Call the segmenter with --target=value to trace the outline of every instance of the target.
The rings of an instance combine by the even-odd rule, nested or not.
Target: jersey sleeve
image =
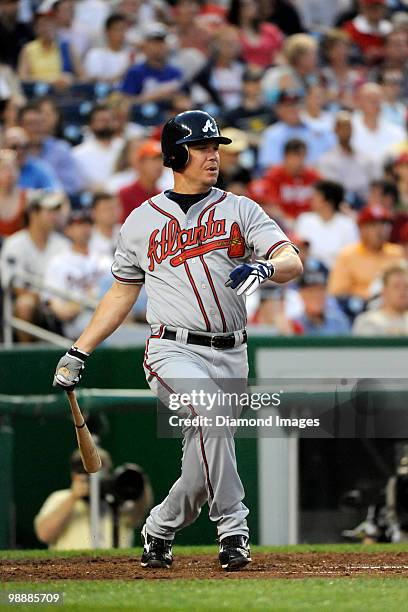
[[[294,245],[274,220],[270,218],[256,202],[243,196],[240,203],[240,214],[242,222],[245,240],[248,247],[254,252],[257,257],[268,259],[277,251],[284,246],[291,245],[297,254],[299,252],[298,248]]]
[[[127,235],[126,223],[122,228],[120,232],[111,270],[114,277],[119,283],[128,284],[144,284],[144,272],[140,266],[135,250],[131,248],[130,241]]]

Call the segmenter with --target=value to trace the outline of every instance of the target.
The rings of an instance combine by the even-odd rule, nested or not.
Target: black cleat
[[[173,562],[172,547],[172,541],[154,537],[147,533],[146,524],[143,528],[141,533],[143,546],[144,548],[141,559],[141,567],[158,568],[170,568]]]
[[[238,570],[245,566],[252,561],[250,554],[250,549],[247,537],[242,535],[226,536],[220,543],[219,559],[222,569],[229,571]]]

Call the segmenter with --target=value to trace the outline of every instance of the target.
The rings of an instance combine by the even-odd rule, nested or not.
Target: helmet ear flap
[[[174,147],[174,151],[170,158],[171,162],[171,168],[176,171],[183,169],[187,165],[189,158],[189,150],[187,144],[181,144]]]

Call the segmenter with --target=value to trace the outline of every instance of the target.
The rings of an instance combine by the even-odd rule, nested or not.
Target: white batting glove
[[[272,277],[275,272],[275,268],[272,263],[262,260],[258,260],[254,263],[246,263],[238,266],[230,273],[229,278],[225,284],[233,289],[238,288],[237,295],[240,295],[244,293],[248,296],[252,294],[261,284]]]

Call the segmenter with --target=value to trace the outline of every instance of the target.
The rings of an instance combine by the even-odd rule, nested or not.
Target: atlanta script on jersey
[[[151,324],[163,324],[201,331],[226,332],[244,328],[246,323],[245,297],[237,295],[224,285],[232,269],[241,264],[250,261],[253,253],[259,258],[269,258],[272,253],[290,242],[288,238],[273,220],[268,217],[257,203],[247,198],[213,188],[205,198],[192,206],[185,215],[178,204],[162,193],[148,200],[130,214],[122,227],[112,268],[112,273],[118,282],[129,284],[145,284],[148,298],[147,321]]]

